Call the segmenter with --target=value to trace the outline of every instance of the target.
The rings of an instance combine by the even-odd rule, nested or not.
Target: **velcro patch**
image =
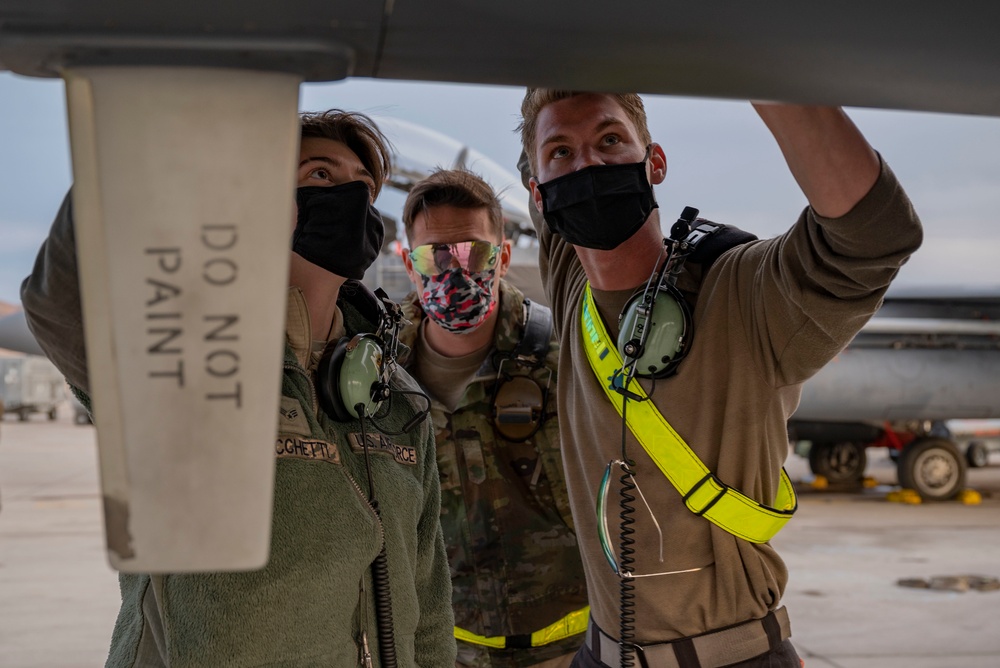
[[[369,452],[387,454],[393,457],[396,462],[412,466],[417,464],[417,451],[415,447],[395,444],[380,434],[366,433]],[[359,453],[363,452],[362,437],[361,433],[353,433],[348,435],[349,444],[354,451]]]
[[[279,411],[279,422],[278,429],[279,433],[288,433],[309,436],[311,433],[310,426],[299,401],[293,398],[282,396]]]
[[[340,464],[340,455],[336,444],[314,439],[302,439],[295,436],[279,435],[276,441],[275,452],[277,457],[284,458],[295,458],[326,461]]]

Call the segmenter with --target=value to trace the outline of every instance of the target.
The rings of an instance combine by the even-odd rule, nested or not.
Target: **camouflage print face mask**
[[[497,301],[493,291],[494,278],[496,270],[492,269],[470,274],[461,268],[455,268],[434,276],[421,275],[423,287],[419,295],[419,300],[424,311],[431,320],[449,332],[458,333],[469,333],[482,324],[496,308]]]

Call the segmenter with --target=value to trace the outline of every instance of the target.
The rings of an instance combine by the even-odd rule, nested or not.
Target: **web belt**
[[[454,627],[454,635],[456,639],[465,642],[497,649],[512,648],[527,648],[544,646],[584,632],[587,629],[590,607],[586,606],[568,614],[555,622],[533,633],[508,636],[500,636],[488,637],[475,634],[459,627]]]
[[[652,668],[718,668],[744,662],[775,650],[792,635],[787,610],[782,607],[760,619],[756,619],[704,634],[665,642],[646,645],[630,645],[629,651],[636,660],[636,665]],[[620,646],[617,640],[609,636],[591,620],[588,629],[585,644],[602,664],[611,668],[620,668]]]

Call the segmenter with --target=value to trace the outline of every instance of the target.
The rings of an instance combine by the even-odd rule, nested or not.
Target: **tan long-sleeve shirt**
[[[642,383],[658,409],[720,480],[765,504],[773,502],[782,465],[788,453],[786,422],[797,406],[802,383],[842,350],[880,305],[887,286],[923,238],[919,220],[891,171],[884,164],[878,181],[854,209],[839,219],[823,219],[808,207],[788,232],[772,239],[748,243],[723,254],[702,277],[699,266],[687,267],[678,283],[693,305],[694,336],[690,351],[674,378]],[[789,573],[772,545],[749,543],[694,515],[630,433],[626,450],[635,461],[636,479],[663,532],[663,562],[659,562],[660,542],[648,510],[636,500],[636,574],[701,568],[691,573],[635,579],[635,642],[648,643],[695,635],[762,616],[779,604]],[[619,635],[619,579],[604,557],[598,538],[596,507],[599,484],[607,463],[621,456],[622,420],[599,386],[582,347],[579,305],[587,278],[573,248],[536,221],[542,243],[540,269],[561,341],[559,404],[567,482],[595,620],[608,634]],[[631,291],[593,293],[604,322],[616,333],[618,312]],[[613,552],[618,553],[618,496],[615,482],[607,504]]]

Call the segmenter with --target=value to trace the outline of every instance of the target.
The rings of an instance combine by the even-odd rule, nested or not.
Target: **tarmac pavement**
[[[783,603],[789,607],[795,645],[809,668],[975,668],[1000,667],[1000,591],[964,592],[906,588],[897,584],[898,579],[969,575],[1000,577],[1000,455],[993,454],[990,467],[970,471],[969,484],[985,496],[981,505],[965,506],[955,502],[911,506],[885,501],[896,472],[884,451],[870,451],[868,473],[883,485],[850,493],[801,489],[799,513],[773,542],[789,567],[790,577]],[[73,425],[68,405],[63,407],[59,420],[49,423],[39,416],[26,423],[4,420],[0,429],[0,668],[88,668],[103,665],[119,602],[117,579],[105,557],[93,427]],[[808,465],[794,454],[786,465],[793,480],[809,479]]]
[[[870,450],[867,474],[884,484],[875,488],[850,492],[816,492],[800,486],[800,508],[794,519],[772,542],[789,567],[790,577],[783,601],[790,611],[794,644],[809,668],[994,668],[1000,666],[1000,591],[953,591],[899,587],[899,579],[970,575],[1000,577],[1000,457],[993,454],[989,468],[969,470],[968,486],[984,495],[981,505],[963,505],[955,501],[914,505],[887,502],[886,496],[896,483],[895,466],[885,450]],[[809,478],[807,461],[793,454],[785,466],[793,480]]]

